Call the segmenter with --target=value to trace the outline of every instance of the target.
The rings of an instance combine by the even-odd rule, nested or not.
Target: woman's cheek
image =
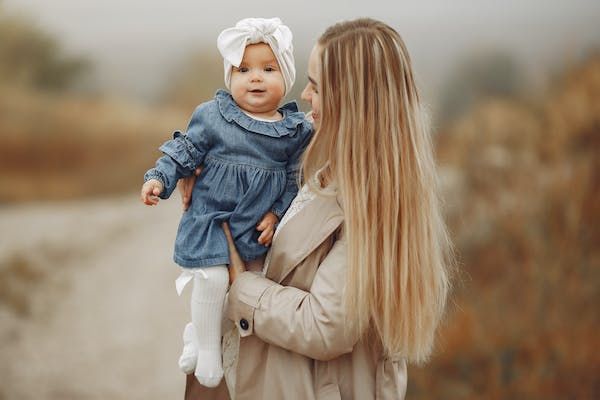
[[[314,112],[312,115],[313,119],[313,127],[314,129],[318,129],[320,126],[320,119],[318,115],[315,116]]]

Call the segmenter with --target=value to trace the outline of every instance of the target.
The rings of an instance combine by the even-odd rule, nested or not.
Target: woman
[[[234,261],[230,268],[231,285],[226,313],[235,324],[240,337],[237,366],[228,378],[235,399],[403,399],[406,388],[406,362],[423,363],[431,353],[436,329],[443,313],[449,287],[448,258],[449,243],[438,204],[435,168],[429,134],[425,127],[407,50],[398,33],[386,24],[368,18],[335,24],[321,36],[310,55],[308,73],[309,82],[301,96],[310,103],[316,131],[303,159],[304,186],[278,228],[263,275],[244,271],[244,266]],[[188,398],[192,398],[193,380],[188,379]]]

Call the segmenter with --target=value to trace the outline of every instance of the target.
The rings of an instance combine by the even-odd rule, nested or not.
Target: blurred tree
[[[560,78],[548,81],[548,86],[526,102],[519,98],[490,99],[472,108],[444,128],[446,132],[436,137],[437,156],[440,161],[447,218],[461,261],[464,280],[455,293],[456,310],[440,335],[442,352],[428,367],[412,371],[407,398],[492,399],[599,399],[598,371],[600,367],[598,344],[600,289],[600,179],[600,54],[592,53],[589,58],[565,70]]]
[[[190,113],[196,105],[206,101],[212,99],[217,89],[224,87],[223,76],[223,60],[216,48],[208,49],[204,48],[191,53],[185,58],[180,66],[172,73],[172,77],[166,85],[161,98],[161,102]]]
[[[442,123],[447,122],[463,114],[479,101],[487,98],[510,97],[518,93],[523,82],[520,69],[514,59],[509,54],[498,51],[489,51],[470,55],[464,59],[450,75],[442,90],[440,97],[439,118]]]
[[[91,67],[90,61],[82,57],[65,56],[64,51],[59,42],[54,36],[40,29],[31,21],[24,17],[8,15],[2,10],[0,2],[0,84],[9,84],[31,87],[35,89],[59,91],[71,88]]]

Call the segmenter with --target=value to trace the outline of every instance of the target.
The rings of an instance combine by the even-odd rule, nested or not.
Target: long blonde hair
[[[306,152],[303,162],[303,177],[312,177],[322,168],[336,183],[340,192],[345,218],[348,252],[348,268],[345,301],[351,326],[361,332],[369,331],[377,335],[387,356],[404,357],[413,362],[424,362],[431,353],[436,329],[443,313],[449,288],[449,256],[450,243],[441,214],[437,190],[437,178],[431,140],[414,81],[408,52],[399,34],[385,23],[369,19],[359,19],[333,25],[319,39],[321,67],[320,71],[321,125]],[[307,179],[314,191],[321,191],[311,180]]]

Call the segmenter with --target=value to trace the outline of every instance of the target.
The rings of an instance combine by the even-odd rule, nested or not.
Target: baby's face
[[[239,67],[233,67],[231,77],[230,87],[232,95],[237,104],[243,109],[253,114],[260,115],[268,117],[275,113],[285,93],[285,83],[277,61],[275,56],[269,45],[264,43],[258,43],[246,46],[242,61]]]

